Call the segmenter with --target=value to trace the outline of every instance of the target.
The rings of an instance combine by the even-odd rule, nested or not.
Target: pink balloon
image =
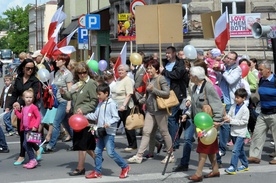
[[[69,119],[69,124],[71,128],[75,131],[77,131],[77,132],[82,130],[83,129],[89,125],[87,124],[89,124],[87,119],[82,115],[78,114],[76,114],[72,115]]]
[[[216,90],[220,98],[222,98],[222,92],[219,86],[218,85],[214,85],[214,87]]]
[[[242,70],[242,78],[246,77],[249,72],[250,68],[249,67],[246,63],[242,63],[241,65],[240,63],[240,67]]]

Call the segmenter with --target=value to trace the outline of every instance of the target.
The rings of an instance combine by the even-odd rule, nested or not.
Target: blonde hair
[[[12,81],[13,79],[12,75],[8,75],[10,74],[4,76],[4,80],[7,79]]]
[[[34,98],[34,90],[31,88],[28,89],[23,92],[23,96],[25,96],[26,93],[31,93],[33,96]]]
[[[24,60],[28,57],[27,56],[26,52],[21,52],[18,57],[19,57],[20,60]]]

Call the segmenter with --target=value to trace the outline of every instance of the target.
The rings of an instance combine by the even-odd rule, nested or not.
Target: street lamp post
[[[35,23],[36,21],[35,28],[35,32],[36,36],[35,34],[36,38],[36,42],[35,40],[36,43],[36,47],[35,45],[36,50],[38,50],[38,33],[37,26],[38,28],[37,22],[38,18],[37,17],[37,0],[35,0],[35,16],[36,16],[35,20],[36,18]]]

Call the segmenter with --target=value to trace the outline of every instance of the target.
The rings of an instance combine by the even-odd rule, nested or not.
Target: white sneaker
[[[276,152],[273,152],[268,155],[271,157],[276,157]]]
[[[169,160],[168,163],[174,163],[175,161],[174,155],[171,155]],[[160,162],[163,164],[165,164],[167,162],[168,156],[168,155]]]
[[[138,155],[134,155],[134,156],[128,159],[127,161],[130,163],[135,163],[140,164],[142,162],[143,158],[141,157],[136,156]]]

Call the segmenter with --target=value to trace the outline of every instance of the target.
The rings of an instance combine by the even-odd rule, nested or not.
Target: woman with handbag
[[[134,83],[129,76],[127,76],[129,70],[129,66],[125,65],[120,65],[118,68],[118,73],[119,77],[116,81],[116,85],[112,88],[111,89],[112,99],[117,103],[118,107],[118,111],[120,119],[117,126],[118,127],[120,126],[120,122],[122,121],[124,126],[125,127],[126,121],[127,116],[130,114],[130,109],[134,107],[134,105],[131,97],[133,93],[134,89]],[[128,145],[124,150],[128,152],[137,149],[136,131],[134,130],[128,130],[125,128],[126,136],[127,136]]]
[[[146,92],[146,97],[144,97],[138,102],[142,103],[146,103],[147,112],[145,117],[145,121],[143,129],[143,134],[140,146],[137,154],[127,160],[130,163],[142,163],[143,155],[146,150],[151,138],[155,139],[155,133],[157,128],[159,128],[161,134],[164,139],[168,154],[172,147],[172,140],[168,130],[168,113],[166,109],[158,109],[156,100],[157,96],[164,98],[169,98],[170,89],[166,80],[165,77],[159,74],[159,69],[160,65],[157,60],[150,60],[147,66],[147,71],[151,78],[147,85]],[[175,156],[171,155],[169,161],[171,163],[175,161],[174,157]],[[160,162],[162,163],[166,163],[168,156]],[[158,86],[158,85],[160,85],[160,90]]]
[[[96,93],[97,84],[90,70],[85,62],[80,62],[75,66],[74,79],[76,82],[69,91],[62,90],[61,88],[60,92],[63,98],[67,100],[72,100],[73,104],[73,114],[83,114],[85,115],[89,113],[94,112],[96,108],[98,103],[97,92]],[[88,126],[82,130],[78,132],[74,131],[73,138],[73,150],[78,152],[78,163],[77,168],[73,171],[68,174],[71,176],[84,175],[85,173],[84,162],[85,164],[86,152],[95,160],[95,156],[94,152],[96,145],[95,138],[90,131],[90,127]]]
[[[190,81],[195,84],[192,89],[191,106],[189,110],[182,116],[182,122],[186,121],[187,117],[194,118],[196,114],[203,111],[203,106],[207,105],[211,108],[212,112],[212,117],[214,122],[215,128],[216,127],[222,124],[220,123],[223,119],[224,108],[220,99],[212,83],[205,80],[205,76],[206,78],[205,72],[203,68],[199,66],[195,66],[190,68]],[[188,179],[197,182],[203,180],[202,171],[208,155],[208,157],[212,165],[212,172],[204,176],[204,178],[219,177],[220,173],[218,169],[218,165],[216,159],[216,154],[218,151],[218,143],[217,138],[213,143],[209,145],[205,145],[198,139],[197,153],[199,153],[199,161],[197,170],[194,175],[188,177]]]
[[[12,109],[14,104],[15,105],[24,106],[25,104],[24,99],[23,101],[22,97],[23,92],[31,88],[34,90],[34,99],[33,103],[38,106],[39,101],[38,96],[41,91],[40,90],[40,83],[38,79],[36,77],[37,69],[33,60],[31,59],[25,59],[18,67],[17,72],[17,76],[14,83],[14,89],[12,93],[12,95],[9,101],[8,106],[9,107],[4,110],[7,112]],[[17,128],[20,139],[20,153],[18,158],[14,164],[15,166],[20,165],[24,162],[25,158],[25,152],[26,152],[23,146],[24,138],[24,132],[20,130],[22,126],[20,121],[18,118],[17,123]],[[42,156],[42,154],[43,148],[38,146],[37,144],[33,143],[32,146],[35,151],[36,151],[36,156],[37,154],[36,160],[40,160]]]

